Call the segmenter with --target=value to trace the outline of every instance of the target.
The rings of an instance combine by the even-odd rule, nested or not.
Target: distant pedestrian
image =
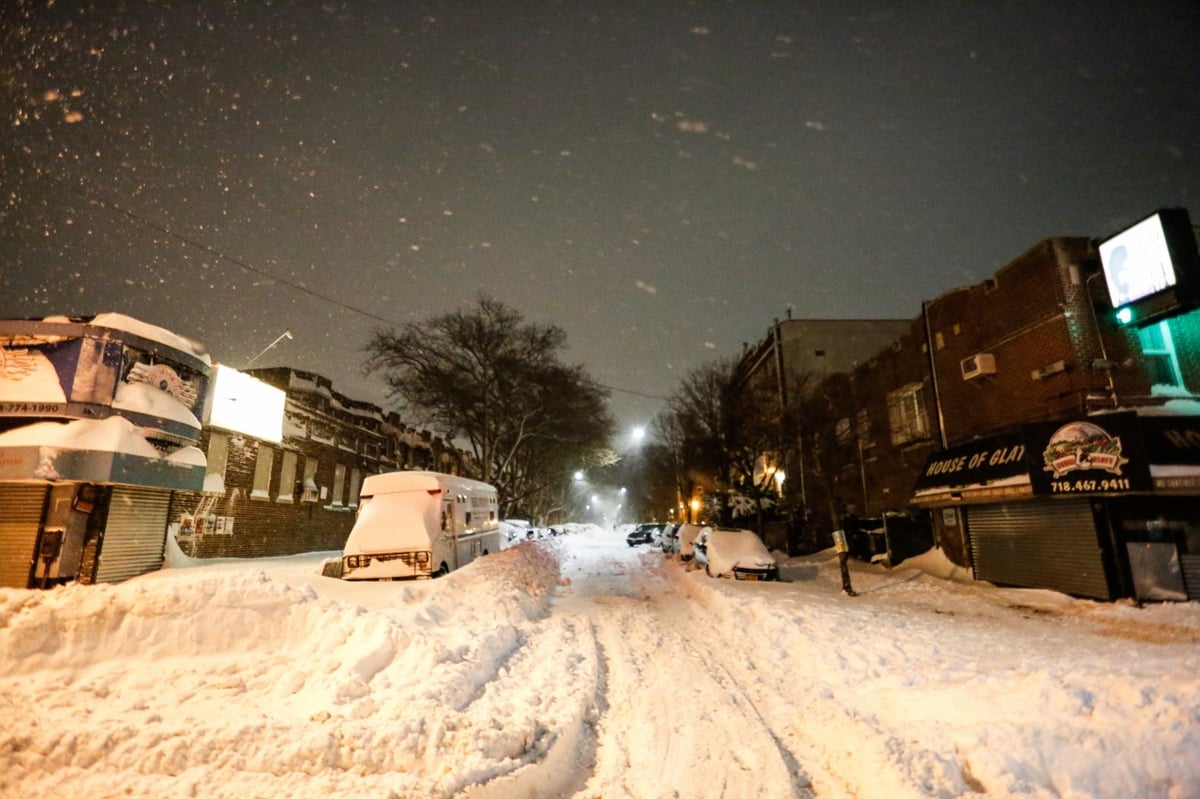
[[[849,552],[848,540],[844,529],[838,529],[833,532],[833,536],[840,567],[843,591],[849,596],[853,597],[858,595],[852,588],[848,566]]]

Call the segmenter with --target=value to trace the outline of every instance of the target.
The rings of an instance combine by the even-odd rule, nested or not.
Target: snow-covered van
[[[497,490],[489,484],[453,475],[427,471],[399,471],[369,476],[362,483],[356,520],[343,549],[341,576],[345,579],[399,579],[438,576],[465,565],[477,557],[500,549]]]

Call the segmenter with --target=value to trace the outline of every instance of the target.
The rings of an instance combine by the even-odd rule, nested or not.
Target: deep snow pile
[[[0,657],[11,666],[0,687],[0,713],[9,720],[0,736],[0,795],[49,795],[65,786],[87,785],[90,795],[133,795],[304,796],[349,789],[368,795],[443,795],[513,769],[547,747],[542,719],[556,716],[559,702],[570,701],[569,714],[590,703],[589,674],[574,675],[556,655],[575,646],[573,625],[553,623],[535,648],[522,645],[545,615],[558,572],[552,551],[529,546],[500,553],[435,583],[332,586],[374,594],[372,608],[322,597],[311,586],[292,586],[250,563],[165,572],[116,586],[70,587],[45,593],[7,590],[0,593]],[[571,685],[541,686],[538,679],[544,663],[553,664],[552,680],[577,681],[584,696],[573,696]]]
[[[320,576],[323,554],[256,561],[192,562],[173,551],[170,568],[117,586],[67,587],[46,592],[0,589],[0,795],[304,797],[319,795],[433,797],[924,797],[1200,797],[1200,608],[1194,602],[1146,607],[1081,601],[1046,591],[1006,590],[962,580],[935,552],[890,570],[854,563],[856,598],[841,596],[836,558],[826,552],[781,564],[786,583],[760,584],[713,580],[651,549],[626,547],[623,532],[593,529],[492,554],[441,580],[410,583],[353,583]]]

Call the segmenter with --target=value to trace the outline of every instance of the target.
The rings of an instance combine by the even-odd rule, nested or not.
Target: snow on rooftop
[[[203,451],[195,446],[185,446],[179,448],[168,455],[166,460],[172,463],[185,466],[190,466],[207,467],[207,462],[206,457]]]
[[[1200,416],[1200,400],[1188,397],[1186,398],[1175,398],[1168,400],[1163,405],[1137,407],[1137,414],[1144,416],[1156,416],[1177,415]]]
[[[196,430],[201,429],[201,422],[181,402],[155,386],[139,382],[122,382],[118,386],[112,405],[113,409],[139,413],[145,415],[167,419],[182,423]]]
[[[114,330],[128,332],[146,339],[154,341],[195,356],[208,365],[212,361],[200,343],[160,327],[117,313],[108,312],[98,314],[90,320],[89,324]],[[43,321],[61,321],[54,317],[46,317]],[[63,317],[62,321],[71,321]]]
[[[328,387],[322,384],[316,379],[308,379],[293,371],[289,375],[288,387],[300,391],[304,391],[317,394],[332,399],[332,393]]]
[[[0,434],[0,447],[44,447],[130,454],[155,459],[163,457],[158,450],[146,440],[140,429],[123,417],[114,416],[101,420],[78,420],[67,422],[36,422]]]

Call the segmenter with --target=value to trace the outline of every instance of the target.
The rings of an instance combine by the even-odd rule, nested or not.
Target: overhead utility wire
[[[112,209],[134,221],[158,231],[220,259],[228,261],[253,274],[258,275],[282,284],[315,298],[382,323],[398,327],[400,323],[377,315],[369,311],[347,304],[309,288],[299,283],[285,279],[255,267],[237,258],[225,254],[208,245],[194,240],[175,232],[164,226],[142,217],[114,203],[106,203],[85,197],[89,203],[104,208],[111,204]]]
[[[612,391],[660,401],[668,401],[668,397],[625,389],[619,388],[598,383],[601,387]]]
[[[345,303],[304,286],[255,267],[235,257],[227,255],[211,246],[187,237],[137,214],[115,203],[99,201],[88,197],[81,191],[76,191],[91,205],[115,211],[137,223],[158,231],[179,241],[207,253],[220,260],[228,261],[253,274],[266,278],[343,309],[391,326],[400,327],[400,323],[380,316],[369,311]],[[601,387],[611,391],[657,400],[666,401],[666,397],[596,383]]]

